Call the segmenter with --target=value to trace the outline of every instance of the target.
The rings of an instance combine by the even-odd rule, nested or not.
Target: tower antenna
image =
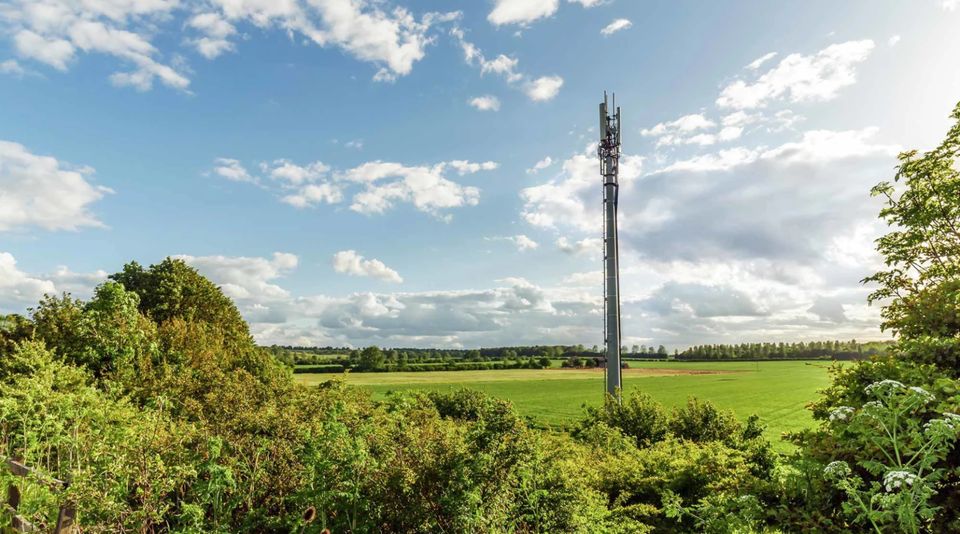
[[[613,95],[612,112],[608,107],[607,95],[604,91],[604,99],[599,108],[600,120],[600,138],[598,153],[603,184],[604,238],[604,335],[606,347],[605,361],[606,365],[606,392],[612,396],[619,402],[621,387],[621,358],[620,349],[621,335],[620,312],[618,234],[617,223],[618,197],[618,177],[621,140],[620,108],[616,106],[615,94]]]

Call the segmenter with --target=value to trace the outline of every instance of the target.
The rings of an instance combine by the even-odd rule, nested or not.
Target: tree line
[[[300,373],[341,372],[346,369],[361,372],[509,369],[540,369],[550,367],[552,360],[560,358],[562,367],[585,368],[605,366],[605,357],[598,346],[587,348],[582,345],[547,345],[449,350],[417,348],[382,349],[376,345],[360,349],[344,347],[299,347],[274,345],[266,348],[277,360]],[[671,353],[662,345],[656,347],[639,344],[621,347],[621,356],[627,360],[727,360],[758,359],[823,359],[844,360],[861,359],[882,353],[891,342],[876,342],[860,343],[855,340],[845,341],[834,340],[790,343],[779,342],[699,345]]]

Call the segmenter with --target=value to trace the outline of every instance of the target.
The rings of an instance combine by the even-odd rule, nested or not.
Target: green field
[[[767,436],[776,443],[783,432],[803,429],[814,423],[805,405],[816,399],[818,390],[828,386],[830,362],[820,361],[766,361],[757,362],[631,362],[631,368],[624,371],[623,384],[627,394],[638,389],[648,393],[667,407],[682,405],[690,395],[710,401],[719,407],[732,410],[742,419],[756,413],[767,426]],[[393,373],[357,373],[341,375],[303,374],[296,377],[301,383],[314,384],[342,376],[350,384],[370,389],[376,397],[382,397],[391,391],[416,389],[445,390],[468,387],[511,401],[521,414],[529,417],[539,426],[563,428],[582,416],[584,404],[598,404],[602,399],[604,376],[602,370],[572,370],[551,368],[540,370],[500,370]]]

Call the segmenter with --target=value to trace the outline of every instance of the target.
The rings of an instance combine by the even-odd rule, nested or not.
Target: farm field
[[[755,412],[767,426],[767,435],[780,450],[788,446],[779,439],[783,432],[800,430],[814,423],[805,405],[816,398],[819,390],[829,385],[829,361],[765,361],[760,362],[631,362],[631,368],[624,371],[623,383],[626,395],[637,389],[647,392],[668,408],[684,404],[689,396],[711,401],[720,408],[732,410],[743,420]],[[447,390],[469,387],[512,402],[518,411],[539,426],[563,429],[582,416],[582,405],[601,403],[604,377],[602,370],[573,370],[552,368],[540,370],[500,370],[391,373],[303,374],[295,376],[300,383],[315,384],[341,376],[350,384],[370,389],[376,397],[383,398],[388,392],[414,389],[431,390]]]

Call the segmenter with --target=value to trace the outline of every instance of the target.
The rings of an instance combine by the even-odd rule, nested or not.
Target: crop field
[[[805,405],[816,399],[818,390],[828,386],[830,361],[763,361],[759,362],[630,362],[632,368],[624,370],[623,382],[626,395],[635,390],[645,391],[667,407],[682,405],[691,396],[710,401],[721,408],[733,410],[741,419],[756,413],[767,426],[767,436],[782,450],[786,444],[779,443],[781,433],[810,427],[813,421]],[[549,368],[541,370],[497,370],[396,373],[357,373],[342,375],[316,374],[296,375],[301,383],[314,384],[342,376],[349,384],[370,389],[376,397],[383,397],[391,391],[416,389],[429,390],[448,390],[469,387],[512,402],[518,411],[540,427],[565,428],[582,416],[584,404],[599,404],[602,399],[604,375],[602,370]]]

